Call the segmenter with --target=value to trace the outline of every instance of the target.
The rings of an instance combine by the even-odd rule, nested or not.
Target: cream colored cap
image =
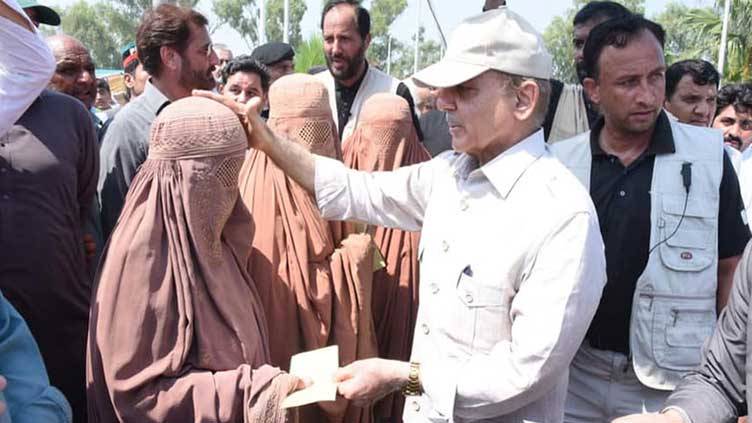
[[[506,7],[501,7],[469,18],[461,22],[451,35],[446,53],[442,60],[417,73],[414,78],[421,82],[434,87],[450,87],[458,85],[478,76],[488,70],[496,70],[511,74],[542,79],[550,79],[552,74],[552,58],[545,46],[542,36],[523,18]]]

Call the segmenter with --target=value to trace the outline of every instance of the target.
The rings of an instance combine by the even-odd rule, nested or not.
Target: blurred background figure
[[[267,68],[270,78],[270,84],[283,76],[294,73],[294,61],[295,53],[291,45],[281,42],[272,42],[261,45],[252,51],[251,58],[259,62]]]
[[[146,82],[148,81],[149,75],[144,69],[143,65],[139,59],[137,52],[135,43],[132,42],[123,48],[122,55],[124,74],[124,84],[126,88],[126,100],[130,101],[142,94],[145,88]]]
[[[61,23],[61,19],[58,13],[53,9],[47,6],[39,4],[36,0],[20,0],[18,3],[22,8],[34,25],[37,27],[41,24],[53,26],[59,26]]]
[[[262,104],[266,104],[270,82],[270,78],[264,67],[247,55],[242,55],[231,60],[223,69],[221,81],[219,87],[219,92],[224,95],[231,97],[236,101],[245,105],[252,97],[259,97]]]
[[[222,71],[226,64],[234,58],[233,54],[230,48],[224,44],[217,43],[213,45],[214,52],[217,56],[218,60],[217,64],[213,73],[215,79],[218,84],[221,80],[222,75]]]

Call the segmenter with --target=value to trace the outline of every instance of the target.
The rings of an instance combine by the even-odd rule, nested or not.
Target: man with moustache
[[[207,28],[208,20],[197,11],[168,4],[163,4],[146,14],[137,32],[137,43],[138,58],[144,69],[150,76],[142,94],[123,108],[114,118],[102,141],[101,150],[101,165],[98,187],[103,234],[106,240],[118,219],[131,182],[138,168],[147,158],[150,125],[160,111],[170,102],[190,95],[193,89],[211,90],[216,86],[213,72],[218,62]]]
[[[414,102],[407,86],[396,79],[369,65],[365,57],[371,41],[370,28],[370,13],[356,0],[329,0],[325,5],[322,13],[321,26],[323,34],[325,58],[329,72],[322,72],[315,75],[326,85],[334,119],[337,124],[340,139],[344,140],[351,134],[357,124],[358,116],[365,101],[374,94],[381,92],[395,93],[405,99],[414,111]],[[413,111],[413,121],[420,139],[423,139],[417,117]]]
[[[547,142],[552,143],[574,136],[588,130],[600,115],[584,93],[581,83],[584,78],[583,65],[583,48],[590,32],[595,26],[607,20],[629,15],[629,10],[619,3],[608,1],[591,1],[583,6],[577,13],[573,20],[573,41],[575,67],[580,84],[566,84],[555,79],[551,79],[552,89],[551,101],[543,128]]]
[[[717,111],[712,123],[712,127],[723,131],[725,143],[738,150],[744,152],[752,142],[752,84],[735,84],[724,86],[718,94],[717,101]]]
[[[682,123],[703,127],[709,127],[715,115],[718,87],[720,76],[714,66],[706,60],[690,59],[674,63],[666,70],[666,98],[664,105],[667,112]]]
[[[47,42],[56,60],[56,70],[50,82],[50,88],[76,98],[82,102],[90,114],[97,130],[101,129],[103,123],[96,115],[93,108],[97,93],[97,84],[95,72],[95,66],[88,49],[77,39],[67,35],[61,34],[48,37]]]
[[[589,98],[598,106],[602,115],[591,131],[552,146],[554,153],[589,189],[596,208],[605,245],[608,280],[585,341],[571,364],[565,422],[604,422],[625,414],[657,411],[682,377],[700,364],[702,344],[712,332],[718,312],[726,305],[732,283],[732,275],[751,234],[742,216],[743,206],[736,177],[718,131],[687,125],[670,120],[662,109],[665,96],[664,32],[660,26],[640,16],[634,15],[603,22],[591,31],[584,49],[585,89]]]

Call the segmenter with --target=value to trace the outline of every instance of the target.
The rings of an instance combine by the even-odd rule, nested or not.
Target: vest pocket
[[[716,321],[715,310],[715,296],[709,297],[699,297],[662,295],[653,297],[652,345],[655,362],[661,368],[676,371],[691,371],[700,364],[703,344],[712,333]]]
[[[679,201],[675,198],[663,197],[663,212],[658,223],[661,229],[659,242],[665,240],[659,247],[660,258],[664,265],[670,269],[677,271],[697,272],[709,267],[715,260],[715,246],[717,238],[713,229],[712,216],[705,215],[699,201],[693,200],[688,201],[685,213],[684,210],[684,200]]]

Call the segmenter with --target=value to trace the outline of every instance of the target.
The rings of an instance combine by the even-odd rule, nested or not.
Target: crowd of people
[[[383,423],[412,422],[723,423],[745,418],[752,395],[747,389],[752,287],[751,207],[752,193],[752,82],[725,84],[713,64],[701,58],[665,63],[663,27],[613,1],[588,1],[574,17],[572,39],[578,83],[558,82],[542,36],[504,0],[488,0],[454,29],[443,58],[402,82],[367,62],[372,16],[357,0],[327,0],[320,21],[326,65],[295,74],[295,50],[286,43],[270,42],[240,56],[211,38],[208,18],[192,8],[164,4],[147,11],[122,54],[124,94],[117,99],[107,79],[98,79],[89,47],[65,33],[43,38],[36,27],[61,24],[56,11],[33,0],[0,0],[0,416],[15,423],[284,422]],[[337,400],[283,409],[283,399],[313,382],[288,374],[294,354],[338,345]]]

